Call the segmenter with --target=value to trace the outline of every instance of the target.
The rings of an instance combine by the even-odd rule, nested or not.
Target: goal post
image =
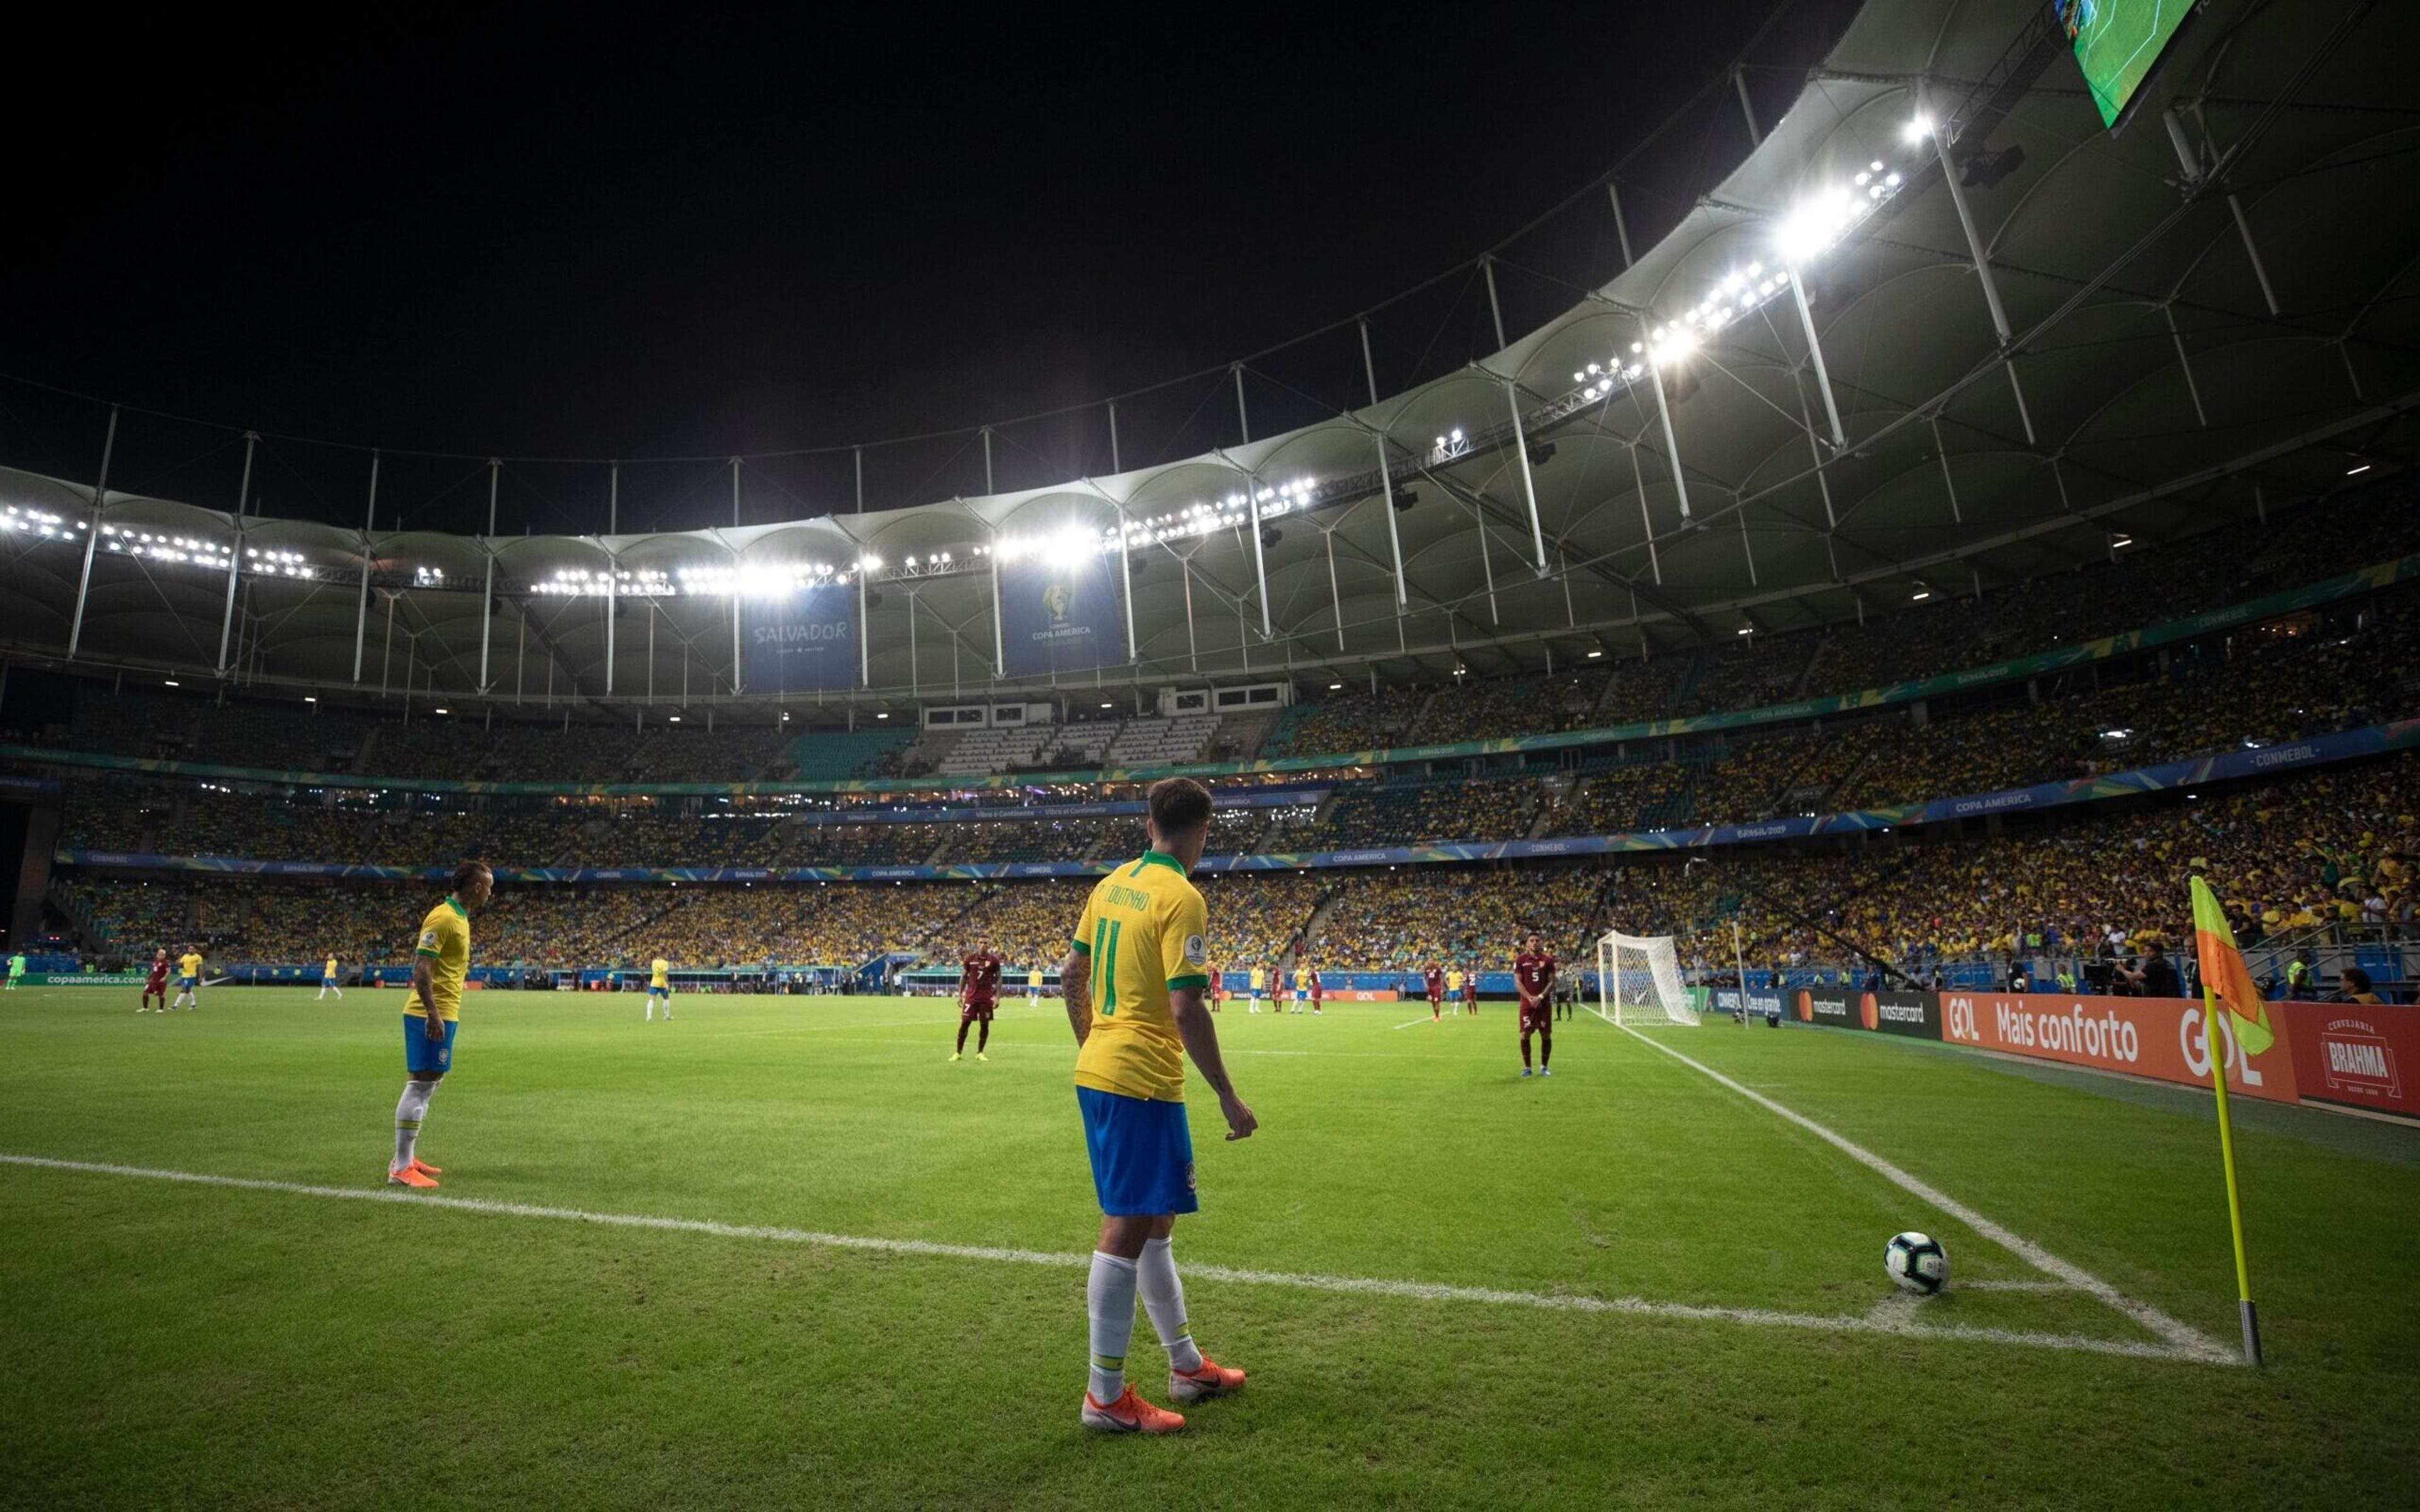
[[[1701,1020],[1681,978],[1674,940],[1669,936],[1631,936],[1616,931],[1602,935],[1597,943],[1598,1013],[1610,1023],[1625,1026],[1662,1025],[1698,1026]]]

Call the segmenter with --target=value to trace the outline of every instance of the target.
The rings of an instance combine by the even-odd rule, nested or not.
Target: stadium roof
[[[611,700],[701,701],[730,688],[735,645],[730,600],[700,594],[625,603],[612,631],[602,599],[539,590],[566,574],[881,562],[867,625],[872,701],[988,694],[996,685],[990,566],[973,548],[1005,538],[1051,545],[1301,479],[1311,492],[1271,521],[1264,596],[1247,528],[1134,544],[1136,665],[1101,673],[1102,687],[1277,675],[1397,682],[1558,666],[1829,623],[2106,558],[2342,486],[2356,468],[2402,466],[2420,389],[2412,297],[2420,268],[2408,221],[2420,118],[2408,84],[2420,22],[2412,8],[2220,1],[2186,26],[2121,131],[2108,131],[2034,0],[1871,0],[1746,160],[1630,267],[1481,363],[1329,421],[1172,464],[1015,493],[726,531],[496,539],[487,683],[493,697],[606,699],[608,633],[615,639]],[[483,540],[256,517],[240,522],[245,570],[227,662],[268,683],[352,684],[359,631],[364,683],[468,697],[480,682]],[[101,664],[215,668],[227,612],[227,513],[112,492],[101,523],[186,558],[98,552],[79,653]],[[0,495],[24,523],[0,536],[8,650],[55,661],[70,638],[90,486],[0,471]],[[1864,214],[1804,266],[1809,311],[1845,445],[1836,446],[1804,322],[1780,270],[1786,236],[1819,244],[1836,228],[1807,219],[1823,205]],[[1990,274],[1979,278],[1940,156],[1906,128],[1921,113],[1947,137]],[[1658,327],[1704,338],[1657,367],[1639,351]],[[1383,438],[1386,472],[1410,507],[1390,510],[1376,483]],[[1740,312],[1710,330],[1710,305]]]

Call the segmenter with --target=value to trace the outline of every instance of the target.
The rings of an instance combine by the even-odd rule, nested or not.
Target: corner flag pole
[[[2210,1052],[2238,1288],[2245,1363],[2257,1368],[2262,1365],[2257,1312],[2251,1293],[2226,1085],[2226,1054],[2227,1033],[2221,1026],[2215,994],[2206,983],[2203,990],[2206,1035],[2211,1039]]]

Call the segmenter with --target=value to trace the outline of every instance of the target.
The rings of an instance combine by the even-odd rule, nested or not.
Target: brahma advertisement
[[[1117,558],[1091,552],[1056,551],[1002,562],[998,569],[1003,656],[1008,676],[1023,676],[1094,669],[1125,661],[1125,650],[1115,569]]]
[[[2190,1086],[2210,1086],[2212,1054],[2203,1004],[2184,999],[1951,993],[1940,995],[1942,1036],[1947,1042],[2036,1058],[2051,1059]],[[2268,1101],[2298,1102],[2297,1059],[2285,1036],[2257,1055],[2246,1057],[2222,1015],[2220,1041],[2230,1089]]]
[[[2420,1026],[2413,1025],[2412,1009],[2296,1001],[2270,1005],[2273,1014],[2281,1011],[2304,1100],[2420,1118],[2420,1087],[2415,1087],[2410,1073],[2420,1065]]]

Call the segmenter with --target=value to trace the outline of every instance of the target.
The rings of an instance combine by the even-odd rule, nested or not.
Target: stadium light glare
[[[1929,589],[1917,591],[1912,594],[1912,601],[1922,601],[1927,599],[1931,595]]]
[[[1902,129],[1902,140],[1911,145],[1921,142],[1932,132],[1933,124],[1929,115],[1918,113],[1910,119]]]
[[[178,687],[182,685],[177,680],[173,679],[168,679],[164,681],[164,686],[171,687]]]
[[[2354,476],[2370,470],[2372,464],[2365,462],[2347,471],[2346,476]]]
[[[1600,659],[1604,655],[1603,649],[1592,649],[1586,654],[1588,659]]]

